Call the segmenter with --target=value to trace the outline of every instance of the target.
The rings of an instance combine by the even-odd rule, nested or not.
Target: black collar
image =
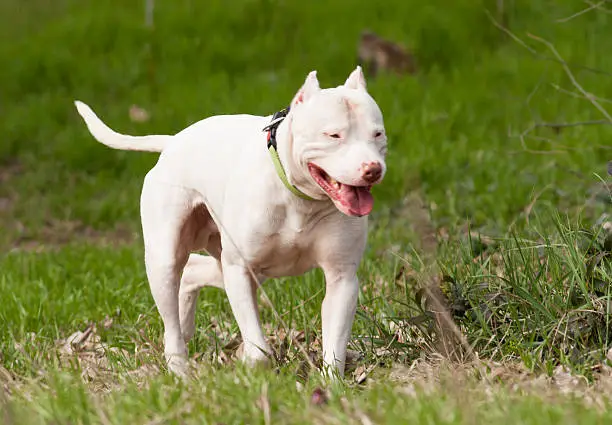
[[[273,115],[271,123],[262,130],[268,132],[267,139],[267,148],[268,150],[278,176],[287,189],[288,189],[295,195],[303,199],[312,201],[314,199],[301,191],[291,183],[289,181],[280,159],[277,149],[276,134],[278,128],[280,124],[286,117],[289,111],[289,106]]]
[[[284,109],[273,114],[272,120],[268,126],[264,127],[263,131],[268,131],[267,140],[267,145],[268,149],[272,147],[277,150],[276,133],[278,128],[280,124],[286,117],[290,110],[290,106]]]

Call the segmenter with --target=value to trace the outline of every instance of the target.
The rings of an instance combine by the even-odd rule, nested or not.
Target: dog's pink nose
[[[371,184],[377,182],[380,178],[382,174],[382,165],[378,162],[372,162],[368,163],[362,163],[361,173],[363,180]]]

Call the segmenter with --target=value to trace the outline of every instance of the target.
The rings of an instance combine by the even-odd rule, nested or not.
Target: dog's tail
[[[156,152],[161,152],[168,143],[172,140],[173,136],[167,135],[158,135],[136,136],[124,135],[116,132],[103,123],[88,105],[80,101],[76,100],[74,103],[79,113],[84,120],[90,132],[96,140],[105,145],[114,149]]]

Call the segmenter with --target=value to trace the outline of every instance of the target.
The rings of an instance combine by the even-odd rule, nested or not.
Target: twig
[[[531,130],[542,127],[557,128],[561,128],[581,126],[598,125],[612,125],[612,121],[605,120],[591,120],[575,122],[564,123],[560,123],[544,122],[536,123],[532,126]]]
[[[562,128],[595,125],[608,125],[612,124],[611,119],[603,119],[601,120],[592,120],[564,123],[542,122],[536,122],[522,132],[519,136],[523,150],[530,153],[544,155],[558,154],[567,152],[560,150],[549,150],[547,151],[535,150],[528,148],[525,139],[531,132],[537,128],[542,128],[546,127],[554,129],[558,131]],[[566,65],[565,61],[561,59],[558,62],[563,64],[565,69],[575,86],[581,91],[582,95],[563,89],[558,86],[553,84],[556,89],[564,92],[578,98],[584,98],[595,104],[599,101],[612,103],[610,100],[599,98],[587,92],[579,85]],[[526,101],[527,106],[532,116],[534,115],[530,105],[533,97],[541,85],[541,79],[529,94]],[[552,144],[556,143],[552,139],[530,136],[531,137]],[[573,148],[562,146],[567,150],[575,150],[578,148]],[[597,146],[605,149],[609,148],[605,146]],[[603,109],[604,115],[608,113]],[[514,137],[510,132],[509,137]],[[555,49],[554,51],[560,58]]]
[[[529,137],[534,140],[550,144],[551,145],[555,145],[562,149],[564,149],[564,151],[574,151],[584,149],[580,147],[572,147],[558,143],[556,140],[546,137],[533,135]]]
[[[530,149],[527,145],[525,141],[525,137],[527,136],[529,132],[533,130],[532,126],[518,135],[523,151],[534,154],[542,155],[546,155],[563,154],[568,152],[560,150],[550,150],[546,151]]]
[[[559,19],[558,18],[556,22],[563,23],[567,22],[592,10],[598,8],[606,2],[607,1],[603,0],[598,3],[594,4],[590,3],[589,2],[590,6],[572,15],[565,18]]]
[[[527,135],[537,128],[552,128],[558,131],[562,128],[596,125],[611,125],[612,123],[607,120],[601,119],[603,120],[592,120],[564,123],[542,122],[536,122],[522,132],[518,137],[521,138],[523,149],[531,153],[541,154],[562,153],[562,151],[534,151],[527,148],[524,139]],[[527,99],[527,106],[532,116],[534,115],[530,107],[531,98],[535,93],[539,86],[539,82],[536,87],[529,95]],[[562,89],[559,86],[554,87],[568,94],[582,99],[584,97],[576,93]],[[541,137],[529,136],[536,139],[552,144],[556,142],[551,139]],[[612,146],[596,145],[592,146],[602,149],[612,149]],[[612,103],[611,100],[604,99],[593,96],[596,100]],[[570,150],[577,150],[581,148],[573,148],[566,146],[561,146],[565,149]],[[509,131],[509,137],[516,137],[512,136]]]
[[[552,87],[559,91],[560,92],[571,96],[575,98],[584,99],[585,99],[585,97],[579,94],[569,90],[565,89],[554,83],[550,83]],[[612,103],[612,100],[604,98],[599,97],[592,94],[592,98],[593,98],[603,103]]]
[[[612,116],[610,116],[606,109],[602,107],[592,94],[589,93],[579,84],[568,65],[563,59],[554,46],[550,42],[532,34],[528,33],[527,36],[535,40],[540,42],[549,48],[551,51],[562,65],[568,77],[571,81],[575,88],[579,90],[606,118],[612,124]]]
[[[495,19],[487,9],[485,12],[494,25],[499,29],[505,33],[533,54],[537,56],[538,52],[534,49],[529,46],[522,40],[508,29],[506,28]]]
[[[601,5],[594,5],[593,2],[589,0],[585,0],[585,4],[586,3],[593,6],[593,4],[598,10],[598,11],[609,14],[612,14],[612,10],[601,7]],[[606,3],[606,1],[602,1],[601,4]]]
[[[544,192],[552,186],[550,183],[538,191],[533,197],[527,205],[523,208],[523,212],[527,225],[529,225],[529,216],[538,199],[539,199]],[[521,215],[519,213],[512,221],[508,226],[509,230],[514,228]]]
[[[531,201],[524,209],[525,220],[528,227],[529,225],[529,217],[537,201],[545,191],[549,189],[549,188],[553,185],[549,184],[545,186],[542,189],[536,193]]]
[[[561,61],[557,58],[552,57],[540,54],[534,49],[528,45],[521,39],[516,35],[499,23],[495,19],[487,10],[485,12],[494,25],[499,29],[504,32],[519,44],[529,51],[535,57],[539,59],[564,64],[573,68],[581,69],[592,73],[605,75],[612,76],[612,72],[602,70],[568,62]]]
[[[532,116],[534,115],[531,106],[531,102],[533,98],[541,86],[544,78],[544,74],[542,74],[539,81],[538,82],[534,88],[529,94],[527,97],[526,102],[527,107],[529,110]]]

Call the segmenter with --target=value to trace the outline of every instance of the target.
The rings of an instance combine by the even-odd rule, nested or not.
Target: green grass
[[[567,395],[558,384],[522,389],[484,374],[460,386],[454,377],[432,381],[408,373],[406,379],[393,379],[394,369],[434,360],[439,334],[423,286],[432,279],[439,280],[458,329],[477,356],[488,364],[521,365],[529,372],[525,382],[538,382],[539,375],[557,377],[562,367],[586,379],[592,391],[608,381],[606,355],[611,346],[612,236],[602,228],[610,219],[612,197],[605,164],[612,159],[609,125],[577,125],[559,129],[539,125],[521,139],[521,133],[539,123],[571,123],[606,119],[579,91],[547,45],[527,36],[527,32],[552,42],[583,89],[601,98],[601,106],[612,111],[612,61],[606,41],[612,36],[609,13],[593,10],[563,23],[557,21],[582,10],[576,2],[508,2],[509,28],[527,47],[495,28],[484,9],[496,17],[494,1],[376,2],[288,2],[261,0],[156,2],[155,29],[145,28],[143,2],[6,1],[0,7],[0,248],[0,389],[0,423],[367,423],[368,418],[375,423],[602,423],[608,418],[606,390],[594,403],[575,386]],[[94,142],[73,107],[74,98],[88,102],[114,129],[135,134],[175,132],[206,115],[225,113],[269,114],[285,106],[310,70],[317,69],[322,86],[340,85],[355,65],[356,39],[364,27],[411,46],[421,68],[416,78],[385,75],[367,84],[383,111],[390,143],[386,183],[377,189],[368,248],[360,272],[362,291],[350,348],[358,354],[343,385],[330,386],[309,369],[300,345],[320,358],[320,305],[324,294],[322,273],[314,271],[301,278],[272,280],[264,288],[274,308],[261,300],[262,319],[279,360],[268,370],[249,370],[231,360],[238,332],[224,293],[215,289],[205,290],[199,302],[196,335],[189,348],[197,370],[195,380],[180,384],[164,372],[161,357],[161,323],[148,288],[143,265],[137,200],[143,177],[156,160],[156,155],[113,151]],[[94,333],[75,355],[63,353],[57,341],[96,325]],[[152,115],[148,123],[132,123],[127,115],[130,104],[142,105]],[[317,387],[329,389],[329,403],[320,406],[310,400]],[[438,243],[433,253],[423,241],[434,234]],[[430,216],[424,218],[415,202],[422,202]],[[369,375],[364,384],[355,381],[364,369]]]
[[[463,393],[441,389],[433,392],[418,388],[411,393],[406,386],[377,383],[362,391],[354,389],[329,391],[328,402],[319,405],[311,403],[311,393],[318,388],[311,384],[297,391],[290,374],[282,373],[270,379],[269,373],[246,371],[242,369],[217,371],[206,368],[198,376],[199,384],[186,386],[174,382],[166,377],[157,379],[144,390],[129,382],[123,384],[121,392],[115,392],[104,396],[93,394],[80,381],[67,374],[55,375],[50,378],[54,394],[50,395],[48,388],[34,389],[30,395],[38,402],[33,406],[29,400],[17,399],[11,406],[13,416],[36,413],[39,417],[59,423],[178,423],[186,424],[215,423],[284,423],[299,424],[322,423],[422,423],[462,424],[493,422],[503,424],[603,423],[611,418],[610,413],[599,411],[570,396],[558,396],[554,401],[503,390],[487,396],[483,389],[472,385],[463,388]],[[242,388],[239,397],[236,393],[237,385]]]

